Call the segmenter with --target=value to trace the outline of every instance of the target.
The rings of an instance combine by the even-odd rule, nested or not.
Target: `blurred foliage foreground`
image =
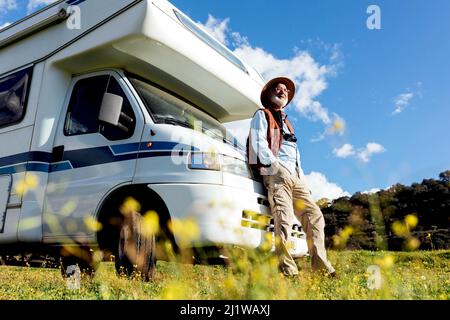
[[[288,300],[293,299],[443,299],[450,300],[450,250],[403,252],[369,251],[329,251],[329,258],[338,271],[338,278],[330,278],[311,270],[309,257],[299,259],[300,276],[292,279],[283,277],[278,271],[276,258],[270,254],[263,254],[238,248],[230,248],[228,252],[230,258],[228,265],[194,265],[180,263],[176,261],[168,262],[158,261],[157,273],[151,282],[142,282],[138,275],[134,278],[117,277],[113,262],[102,262],[95,276],[82,275],[78,286],[69,283],[70,279],[62,279],[58,269],[0,266],[0,299],[70,299],[87,299],[91,300],[108,299],[131,299],[135,300],[148,299],[184,299],[188,300],[229,299],[247,300],[258,299]]]

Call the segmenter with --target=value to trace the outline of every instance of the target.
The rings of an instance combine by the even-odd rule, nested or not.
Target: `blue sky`
[[[320,120],[314,121],[300,111],[308,108],[290,105],[287,110],[288,115],[295,118],[294,124],[298,136],[304,171],[308,174],[314,171],[325,176],[327,182],[335,184],[348,193],[388,187],[397,182],[408,184],[421,181],[425,178],[436,178],[440,172],[450,168],[450,42],[446,40],[450,33],[450,1],[440,0],[429,2],[421,0],[373,1],[334,0],[306,1],[300,0],[282,1],[224,1],[198,0],[194,1],[174,0],[174,4],[198,22],[206,24],[209,14],[221,21],[228,19],[227,29],[246,37],[251,48],[260,48],[279,59],[292,60],[298,51],[308,52],[318,65],[331,67],[333,71],[324,76],[327,87],[312,99],[328,110],[329,115],[337,114],[345,124],[345,128],[316,141],[329,125]],[[368,30],[366,23],[368,18],[367,7],[372,4],[378,5],[381,11],[381,30]],[[311,181],[316,187],[333,188],[325,182]]]
[[[237,0],[171,0],[173,4],[198,22],[259,71],[268,81],[272,76],[285,75],[293,77],[299,89],[296,97],[286,110],[293,123],[298,137],[303,167],[316,199],[325,196],[331,198],[348,193],[388,187],[395,183],[410,184],[426,178],[437,178],[439,173],[450,168],[450,43],[448,39],[450,32],[450,0],[433,0],[431,4],[424,0],[371,1],[359,0],[320,0],[316,1],[296,0],[277,1]],[[6,23],[15,21],[41,5],[53,1],[41,0],[0,0],[0,27]],[[381,9],[381,30],[368,30],[366,23],[370,15],[365,11],[372,3]],[[245,122],[232,126],[240,137],[245,135]]]

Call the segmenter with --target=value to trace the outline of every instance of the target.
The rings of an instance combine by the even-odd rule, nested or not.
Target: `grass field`
[[[182,264],[175,262],[158,262],[158,269],[156,277],[152,282],[144,283],[136,278],[130,280],[116,275],[113,263],[103,262],[93,278],[83,276],[80,289],[70,289],[58,269],[0,266],[0,300],[43,299],[47,300],[82,299],[96,300],[101,299],[185,299],[189,300],[232,299],[242,300],[263,299],[387,299],[439,299],[450,300],[450,251],[412,252],[329,251],[329,257],[339,273],[339,278],[331,278],[312,272],[308,258],[299,259],[300,274],[298,278],[287,279],[277,272],[276,261],[272,256],[258,256],[252,252],[238,250],[234,252],[229,266],[213,266]],[[379,271],[380,277],[375,276]]]

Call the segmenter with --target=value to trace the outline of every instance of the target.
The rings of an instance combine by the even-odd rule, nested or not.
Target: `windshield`
[[[156,123],[163,123],[181,126],[200,131],[213,138],[231,144],[236,148],[240,147],[235,137],[230,134],[222,124],[211,116],[179,98],[148,83],[135,78],[128,78],[139,93],[146,106],[147,109]]]

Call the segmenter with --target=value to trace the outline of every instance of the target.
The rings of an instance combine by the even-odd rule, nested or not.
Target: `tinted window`
[[[10,125],[21,121],[24,118],[29,88],[31,81],[32,68],[28,68],[15,73],[0,79],[0,127]]]
[[[207,135],[213,138],[221,141],[230,143],[236,147],[238,146],[237,139],[230,134],[220,122],[200,109],[182,100],[171,94],[143,81],[130,77],[129,79],[141,97],[147,109],[156,123],[162,123],[181,126],[201,131]]]
[[[75,84],[70,101],[66,118],[65,131],[65,135],[75,135],[95,133],[100,133],[110,140],[116,140],[125,139],[131,137],[134,131],[135,125],[135,117],[131,106],[125,94],[115,79],[109,75],[105,75],[80,80]],[[123,99],[122,114],[119,127],[108,124],[99,122],[98,118],[103,98],[105,92],[120,95]]]

